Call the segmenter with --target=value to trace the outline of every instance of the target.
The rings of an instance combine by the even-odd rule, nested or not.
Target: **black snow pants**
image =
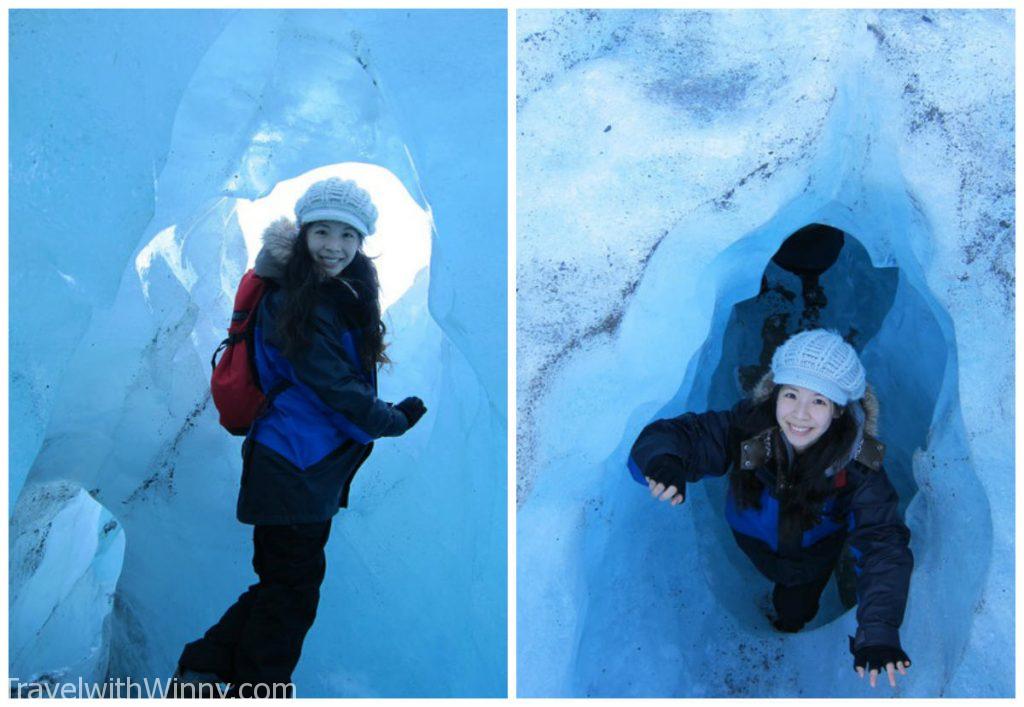
[[[254,526],[253,537],[254,546],[253,565],[260,582],[250,586],[203,637],[186,645],[179,659],[179,667],[202,673],[213,673],[232,686],[230,695],[243,697],[292,696],[292,689],[282,687],[291,683],[291,677],[299,659],[304,639],[315,618],[326,567],[324,548],[330,532],[331,520],[320,523]]]
[[[777,627],[781,630],[789,632],[797,632],[818,613],[820,598],[832,574],[831,569],[822,576],[807,583],[789,586],[779,584],[775,584],[772,595],[773,603],[777,613]]]

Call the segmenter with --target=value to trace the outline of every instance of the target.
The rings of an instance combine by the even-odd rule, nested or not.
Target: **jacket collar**
[[[765,465],[778,454],[776,438],[776,433],[782,435],[778,427],[771,427],[742,442],[740,450],[740,463],[742,470],[751,471],[759,468]],[[876,472],[881,466],[885,451],[885,445],[880,441],[865,433],[851,458]],[[826,472],[826,476],[832,476],[841,470],[837,468],[831,468]]]
[[[256,276],[278,280],[283,279],[287,264],[290,259],[293,246],[299,231],[295,223],[286,217],[282,217],[269,225],[265,230],[262,237],[263,246],[256,259],[254,268]]]

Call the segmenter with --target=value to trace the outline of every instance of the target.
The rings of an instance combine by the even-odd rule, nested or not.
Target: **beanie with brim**
[[[791,337],[773,353],[771,369],[775,384],[799,386],[815,391],[840,405],[845,405],[851,400],[858,400],[864,396],[866,385],[866,373],[855,350],[836,333],[823,328],[799,333]]]
[[[342,222],[350,225],[360,232],[364,237],[368,235],[370,230],[367,224],[356,214],[342,209],[323,208],[311,210],[302,214],[302,223],[305,224],[318,221],[333,221]]]
[[[296,203],[295,208],[296,221],[299,227],[315,221],[336,221],[348,224],[356,229],[365,237],[374,234],[378,213],[369,193],[355,182],[332,177],[312,184]]]

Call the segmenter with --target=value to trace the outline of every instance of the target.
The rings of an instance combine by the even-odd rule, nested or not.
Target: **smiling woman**
[[[654,497],[678,505],[684,501],[686,483],[728,473],[730,482],[725,514],[736,541],[758,571],[775,583],[772,598],[775,630],[795,634],[817,615],[820,597],[841,558],[847,539],[857,562],[858,628],[849,645],[859,675],[869,672],[874,687],[879,671],[887,671],[890,683],[895,686],[895,671],[905,675],[910,661],[900,644],[898,630],[903,620],[913,560],[909,547],[909,532],[898,513],[899,500],[882,466],[884,447],[876,438],[877,404],[855,350],[836,333],[820,329],[794,334],[773,352],[771,369],[755,387],[753,396],[728,411],[684,414],[647,425],[633,446],[628,464],[636,479],[648,485]]]
[[[167,683],[187,642],[200,641],[189,667],[219,682],[290,675],[301,697],[501,697],[507,694],[507,372],[508,16],[505,10],[236,9],[227,10],[22,10],[10,15],[10,218],[11,268],[10,428],[11,578],[29,591],[10,593],[10,674],[46,686]],[[243,444],[221,427],[209,363],[227,328],[244,344],[230,349],[251,383],[287,383]],[[313,184],[332,178],[357,183],[377,211],[375,220],[354,200],[334,218],[293,208]],[[54,525],[45,542],[52,559],[79,558],[88,575],[68,593],[68,574],[36,561],[49,518],[82,520]],[[349,487],[347,482],[377,436],[400,433],[422,409],[399,402],[415,393],[431,408],[409,432],[376,445]],[[254,384],[238,413],[245,433],[270,389]],[[49,492],[63,482],[118,516],[114,531],[76,495]],[[122,537],[115,574],[95,572],[103,545]],[[306,223],[342,229],[342,243],[319,243]],[[240,280],[248,275],[256,307],[235,307]],[[233,320],[235,311],[252,311],[251,328]]]
[[[378,213],[369,194],[354,181],[331,178],[314,183],[295,204],[295,223],[283,218],[268,226],[254,270],[244,275],[240,292],[250,282],[265,283],[266,291],[256,310],[250,346],[265,403],[247,431],[243,449],[243,470],[237,505],[237,520],[253,525],[254,565],[260,581],[248,588],[203,637],[186,645],[179,659],[174,691],[180,695],[185,684],[206,686],[211,695],[214,683],[229,682],[234,696],[252,696],[257,686],[289,685],[303,643],[316,615],[326,563],[324,550],[333,517],[348,501],[353,477],[371,453],[374,439],[405,434],[427,411],[421,399],[411,396],[394,405],[377,398],[377,367],[387,361],[376,267],[362,251],[363,241],[374,234]]]

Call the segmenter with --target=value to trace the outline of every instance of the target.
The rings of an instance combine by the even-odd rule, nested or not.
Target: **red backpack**
[[[245,436],[254,422],[266,409],[275,396],[290,384],[285,380],[266,395],[262,392],[254,357],[254,332],[256,315],[259,303],[267,289],[266,282],[250,268],[243,276],[236,292],[231,323],[228,329],[228,337],[222,341],[211,358],[212,375],[211,380],[211,390],[214,403],[220,414],[220,424],[233,435]],[[223,350],[224,354],[217,362],[217,357]]]

